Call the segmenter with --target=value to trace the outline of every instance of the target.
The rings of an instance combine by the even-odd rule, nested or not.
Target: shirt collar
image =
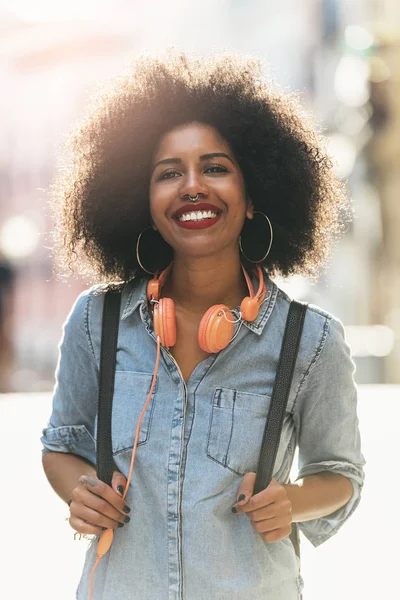
[[[266,300],[261,305],[257,318],[252,322],[243,321],[243,324],[250,330],[259,335],[261,334],[275,305],[278,292],[278,288],[274,282],[270,279],[266,271],[263,269],[267,290]],[[126,289],[127,294],[121,317],[122,321],[128,317],[141,305],[147,301],[146,292],[147,284],[147,280],[143,278],[137,278],[129,282]],[[256,290],[258,287],[258,281],[254,276],[253,281]]]

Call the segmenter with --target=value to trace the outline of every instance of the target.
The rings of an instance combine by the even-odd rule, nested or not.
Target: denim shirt
[[[243,475],[256,469],[289,307],[290,299],[265,273],[268,294],[254,322],[245,322],[227,348],[204,359],[193,371],[186,386],[173,356],[163,348],[155,388],[141,426],[133,474],[126,500],[131,508],[131,523],[116,529],[111,549],[100,562],[94,576],[93,600],[244,600],[294,600],[299,598],[303,585],[298,562],[290,538],[267,544],[252,527],[247,515],[231,513]],[[274,469],[276,481],[287,484],[296,447],[298,451],[298,479],[327,470],[348,477],[354,492],[347,504],[330,515],[298,524],[299,528],[315,547],[335,534],[358,506],[364,478],[357,413],[357,389],[353,378],[354,366],[340,320],[315,306],[309,304]],[[74,453],[95,464],[96,420],[103,298],[103,286],[95,286],[79,296],[64,326],[51,417],[42,437],[43,451]],[[146,299],[146,280],[134,279],[125,286],[122,296],[112,421],[112,442],[115,463],[122,473],[128,475],[136,424],[150,388],[156,353],[156,341]],[[90,572],[95,561],[96,540],[89,548],[76,598],[87,600]]]

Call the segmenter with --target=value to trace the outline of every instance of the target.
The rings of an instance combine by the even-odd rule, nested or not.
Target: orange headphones
[[[172,262],[160,275],[156,274],[154,278],[150,280],[147,286],[147,299],[154,304],[154,328],[156,337],[159,336],[161,345],[167,348],[174,346],[176,342],[176,324],[174,303],[171,298],[160,298],[162,288],[170,272],[172,266]],[[235,322],[227,318],[226,313],[232,310],[221,303],[210,307],[201,319],[198,331],[198,342],[203,351],[210,353],[216,353],[228,346],[232,338]],[[242,268],[250,295],[245,297],[240,304],[240,320],[253,321],[257,318],[260,305],[264,298],[266,292],[266,288],[261,268],[257,264],[257,274],[259,282],[257,293],[255,294],[251,279],[242,264]]]

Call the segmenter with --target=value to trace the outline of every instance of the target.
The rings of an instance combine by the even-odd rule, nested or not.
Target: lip
[[[214,225],[221,217],[221,215],[217,215],[217,217],[200,221],[184,221],[182,222],[178,220],[176,222],[179,227],[187,229],[201,229],[208,228]]]
[[[218,216],[222,213],[221,209],[210,203],[201,202],[195,204],[191,203],[191,204],[188,203],[179,208],[173,215],[173,218],[176,219],[184,213],[202,211],[209,211],[216,212]]]

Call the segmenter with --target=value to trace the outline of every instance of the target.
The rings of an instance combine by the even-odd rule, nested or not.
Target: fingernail
[[[128,516],[127,515],[124,519],[124,522],[127,523],[130,521],[130,517]]]
[[[241,494],[238,498],[237,500],[238,502],[242,501],[246,499],[246,495],[245,494]]]
[[[123,494],[124,490],[123,486],[121,485],[120,485],[117,487],[117,491],[121,494]]]
[[[124,523],[119,522],[118,525],[119,529],[120,528],[124,526]]]
[[[123,511],[126,513],[130,513],[131,510],[129,506],[125,505],[123,508]]]
[[[237,512],[237,510],[235,506],[233,506],[231,510],[232,512],[232,513],[236,514]]]

